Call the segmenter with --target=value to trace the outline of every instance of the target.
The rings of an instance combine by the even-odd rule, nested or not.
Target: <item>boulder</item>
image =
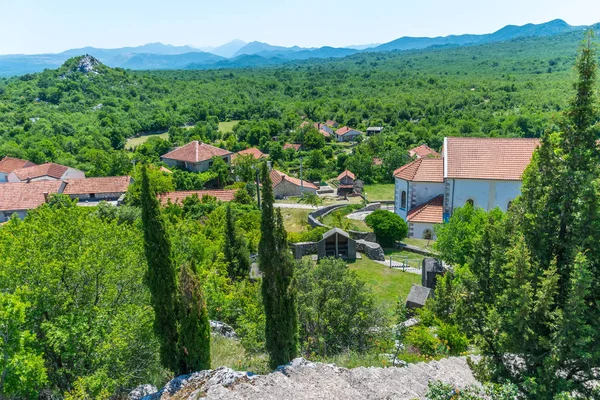
[[[232,327],[227,324],[223,323],[224,322],[210,320],[209,323],[210,322],[211,331],[224,337],[229,338],[237,338],[237,335],[235,331]]]
[[[373,260],[380,261],[385,261],[385,257],[384,252],[380,245],[377,243],[366,241],[361,239],[356,241],[356,250],[362,252],[369,258]]]

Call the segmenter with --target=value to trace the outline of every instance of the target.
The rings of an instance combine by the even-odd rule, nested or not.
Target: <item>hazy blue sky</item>
[[[600,0],[413,0],[303,0],[299,1],[275,0],[70,0],[0,0],[0,54],[58,52],[71,48],[90,46],[109,48],[140,45],[151,42],[160,42],[178,45],[189,44],[197,46],[218,45],[237,38],[247,41],[259,40],[277,45],[313,47],[325,45],[338,46],[386,42],[402,36],[433,36],[466,33],[489,33],[509,24],[538,23],[560,18],[572,25],[579,25],[600,22]]]

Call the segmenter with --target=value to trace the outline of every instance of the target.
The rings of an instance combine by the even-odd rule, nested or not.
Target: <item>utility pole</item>
[[[304,193],[303,178],[303,174],[302,164],[303,158],[301,155],[300,160],[300,176],[301,192],[302,197]]]

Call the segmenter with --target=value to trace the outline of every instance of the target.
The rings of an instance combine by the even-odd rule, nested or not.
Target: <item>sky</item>
[[[596,0],[383,0],[306,0],[298,1],[276,0],[102,0],[0,0],[0,54],[28,54],[51,53],[88,46],[107,48],[134,46],[155,42],[177,45],[214,46],[236,39],[267,42],[274,45],[311,47],[352,45],[387,42],[403,36],[441,36],[466,33],[490,33],[508,24],[543,23],[559,17],[572,25],[589,25],[600,21],[600,1]]]

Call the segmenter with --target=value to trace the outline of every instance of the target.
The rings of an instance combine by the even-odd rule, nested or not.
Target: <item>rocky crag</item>
[[[352,369],[341,368],[331,364],[313,363],[299,358],[267,375],[254,375],[242,372],[237,372],[225,367],[214,370],[197,372],[175,378],[159,391],[148,385],[137,388],[129,396],[129,400],[189,400],[201,398],[210,399],[295,399],[303,400],[314,399],[391,399],[403,400],[423,399],[427,391],[428,383],[437,380],[452,384],[460,389],[477,383],[472,374],[464,357],[454,357],[427,363],[412,364],[404,368],[391,367],[387,368],[363,367]]]

